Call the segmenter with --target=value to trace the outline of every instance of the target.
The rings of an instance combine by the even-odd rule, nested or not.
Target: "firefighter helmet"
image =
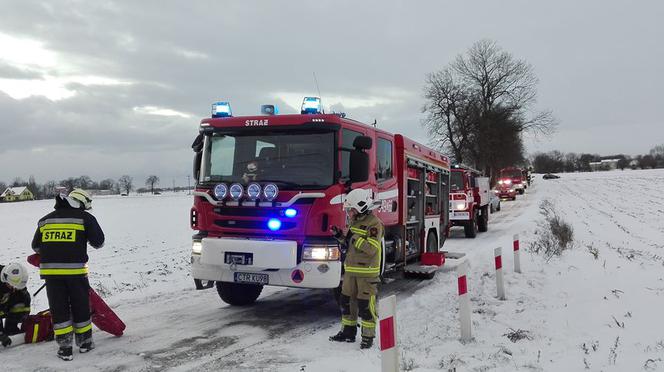
[[[344,209],[354,209],[360,213],[364,213],[373,208],[373,203],[374,203],[371,190],[363,189],[359,188],[351,191],[346,195],[344,202]]]
[[[79,188],[72,190],[69,194],[69,198],[71,198],[79,202],[83,207],[83,209],[88,210],[92,208],[92,200],[91,196],[84,190]]]
[[[26,288],[27,283],[28,279],[28,273],[26,268],[22,265],[18,263],[10,263],[1,270],[0,275],[0,281],[7,284],[12,287],[19,290]]]

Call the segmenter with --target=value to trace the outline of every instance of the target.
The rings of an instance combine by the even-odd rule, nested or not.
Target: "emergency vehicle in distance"
[[[484,232],[488,231],[490,194],[489,179],[481,176],[481,172],[464,165],[453,165],[450,177],[449,211],[450,227],[457,226],[463,226],[466,238],[475,238],[478,232]]]
[[[525,190],[527,187],[526,183],[527,179],[525,175],[525,171],[519,168],[515,167],[508,167],[500,170],[498,177],[498,183],[502,182],[507,184],[511,184],[513,189],[520,194],[524,194]]]
[[[407,273],[434,273],[429,266],[420,263],[420,258],[441,257],[440,266],[445,259],[439,252],[447,231],[450,163],[448,157],[398,134],[394,134],[347,118],[342,114],[323,114],[319,97],[305,97],[300,114],[277,115],[274,106],[262,106],[263,115],[234,117],[227,101],[213,104],[212,117],[201,120],[198,137],[192,146],[195,153],[194,175],[197,182],[190,217],[191,228],[198,232],[193,236],[192,255],[192,273],[197,289],[211,288],[215,284],[222,300],[232,305],[252,304],[258,297],[264,285],[338,289],[342,274],[343,253],[330,230],[331,226],[347,227],[347,217],[342,205],[345,194],[355,188],[371,189],[377,204],[374,212],[386,227],[381,251],[383,272],[403,270]]]

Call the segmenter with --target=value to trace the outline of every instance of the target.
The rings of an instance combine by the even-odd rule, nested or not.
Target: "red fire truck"
[[[342,114],[325,114],[320,111],[320,98],[305,98],[300,115],[274,115],[274,108],[267,107],[260,116],[233,117],[228,103],[222,102],[213,105],[213,117],[201,120],[198,137],[192,146],[195,152],[194,173],[197,182],[190,217],[191,228],[197,231],[193,237],[192,254],[192,273],[197,289],[211,288],[215,284],[222,300],[233,305],[245,305],[255,302],[265,285],[338,289],[342,275],[343,250],[332,237],[330,226],[347,227],[347,215],[341,207],[346,193],[355,188],[371,189],[377,204],[375,212],[385,225],[385,236],[381,252],[383,272],[402,270],[408,273],[433,274],[432,261],[441,266],[445,257],[440,251],[448,224],[449,162],[447,157],[407,138],[347,118]]]
[[[526,187],[527,189],[526,181],[526,177],[524,177],[524,170],[516,167],[508,167],[500,170],[499,173],[498,182],[502,182],[507,184],[511,184],[511,188],[515,190],[520,194],[524,194]]]
[[[457,226],[463,226],[466,238],[475,238],[478,232],[484,232],[488,231],[489,208],[490,197],[489,192],[489,178],[481,176],[481,172],[464,165],[453,165],[450,180],[451,189],[449,196],[450,212],[449,210],[450,222],[450,227]]]

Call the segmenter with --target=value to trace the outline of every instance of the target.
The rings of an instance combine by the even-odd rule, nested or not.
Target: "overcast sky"
[[[185,184],[191,167],[191,146],[200,118],[208,116],[211,102],[229,99],[236,115],[256,114],[263,103],[278,103],[282,112],[293,112],[305,95],[316,95],[312,72],[316,73],[325,105],[344,109],[350,117],[367,122],[377,119],[379,126],[427,142],[427,135],[420,125],[424,74],[442,68],[477,41],[486,38],[495,40],[502,48],[530,62],[540,80],[538,108],[552,110],[560,123],[557,133],[548,139],[527,139],[528,152],[553,150],[582,152],[641,154],[664,141],[662,90],[664,83],[664,2],[660,1],[356,1],[58,1],[0,0],[0,182],[35,175],[38,182],[86,174],[96,179],[131,174],[140,185],[148,174],[160,175],[163,185]]]

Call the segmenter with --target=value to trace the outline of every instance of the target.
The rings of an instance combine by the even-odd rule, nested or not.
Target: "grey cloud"
[[[66,159],[69,151],[85,154],[80,167],[94,169],[100,164],[118,174],[129,168],[140,174],[139,162],[131,158],[149,159],[170,174],[187,173],[190,161],[189,144],[200,118],[208,115],[211,101],[230,100],[237,115],[257,113],[260,105],[275,102],[282,112],[298,112],[298,103],[274,99],[275,92],[317,94],[311,73],[316,71],[322,96],[369,97],[397,90],[405,93],[394,103],[349,109],[345,102],[325,102],[346,110],[349,116],[370,123],[376,118],[378,126],[426,142],[428,137],[420,125],[424,74],[441,68],[480,38],[491,38],[519,57],[532,62],[541,81],[539,106],[552,109],[561,122],[559,134],[545,141],[528,141],[529,150],[550,150],[642,153],[664,136],[659,114],[659,89],[664,83],[659,65],[664,56],[661,40],[664,5],[656,2],[630,4],[614,1],[527,3],[512,1],[495,2],[383,1],[196,2],[154,1],[137,2],[39,1],[2,2],[0,33],[36,39],[58,54],[58,59],[79,75],[101,76],[127,82],[133,85],[103,86],[68,85],[78,94],[69,99],[53,102],[37,97],[16,101],[0,93],[0,131],[7,134],[0,137],[0,179],[12,178],[17,170],[29,168],[35,173],[52,169],[36,161],[37,155],[22,157],[16,154],[31,148],[48,148],[52,159]],[[135,114],[133,106],[156,106],[194,114],[190,119]],[[620,125],[637,125],[651,136],[602,136],[605,130],[619,131]],[[29,77],[0,66],[0,73],[14,78]],[[182,51],[208,56],[194,59]],[[23,168],[3,166],[25,161]]]

